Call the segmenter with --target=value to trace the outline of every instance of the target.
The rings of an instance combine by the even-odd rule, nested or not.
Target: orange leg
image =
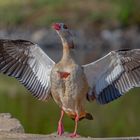
[[[75,128],[73,133],[69,135],[71,136],[70,137],[74,138],[75,137],[79,137],[79,135],[77,133],[78,123],[79,119],[79,115],[77,114],[75,118]]]
[[[62,109],[61,112],[61,116],[58,123],[58,127],[57,132],[60,137],[64,132],[64,129],[62,121],[64,115],[64,111]]]

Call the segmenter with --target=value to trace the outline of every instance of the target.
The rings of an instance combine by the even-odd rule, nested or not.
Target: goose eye
[[[64,23],[63,27],[64,29],[68,29],[68,28]]]

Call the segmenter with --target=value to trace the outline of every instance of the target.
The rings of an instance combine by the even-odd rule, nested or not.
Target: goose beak
[[[59,23],[54,23],[52,26],[52,28],[58,31],[62,28],[61,27]]]

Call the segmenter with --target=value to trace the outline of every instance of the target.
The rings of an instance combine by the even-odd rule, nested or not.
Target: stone
[[[121,139],[126,140],[132,140],[137,139],[135,140],[140,140],[140,137],[128,137],[118,138],[120,137],[114,138],[97,138],[85,137],[73,138],[68,137],[69,133],[66,132],[62,135],[64,136],[58,136],[57,133],[47,134],[49,135],[33,134],[26,134],[24,133],[24,129],[20,123],[17,119],[12,117],[10,113],[1,113],[0,116],[0,140],[72,140],[70,139],[75,140],[123,140]]]
[[[18,121],[17,119],[12,117],[10,113],[1,113],[0,116],[0,132],[9,132],[20,133],[24,133],[24,129],[20,122],[19,123],[19,119]]]

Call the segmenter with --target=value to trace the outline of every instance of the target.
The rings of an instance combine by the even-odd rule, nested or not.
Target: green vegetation
[[[60,113],[60,110],[53,100],[51,100],[45,103],[45,102],[38,101],[31,96],[25,89],[25,88],[18,83],[15,79],[10,79],[6,76],[0,75],[0,112],[9,112],[15,117],[19,119],[27,132],[30,133],[41,133],[45,134],[50,133],[56,131]],[[84,120],[80,121],[78,131],[81,135],[88,136],[100,137],[123,136],[136,136],[140,134],[139,128],[140,120],[139,99],[139,95],[140,89],[133,90],[125,96],[107,105],[103,106],[99,105],[95,103],[87,103],[87,111],[91,112],[94,117],[94,121]],[[64,119],[65,130],[70,132],[73,131],[74,125],[74,121],[69,118],[66,115]]]
[[[72,25],[77,25],[78,27],[80,26],[92,24],[97,21],[102,21],[102,22],[107,24],[111,22],[111,24],[118,24],[127,25],[136,24],[140,24],[140,14],[139,9],[140,5],[140,1],[136,0],[103,0],[105,1],[97,0],[85,0],[75,0],[68,1],[62,0],[30,0],[26,1],[12,0],[0,0],[0,25],[1,27],[14,26],[30,26],[34,27],[47,26],[53,22],[62,21],[64,21]]]

